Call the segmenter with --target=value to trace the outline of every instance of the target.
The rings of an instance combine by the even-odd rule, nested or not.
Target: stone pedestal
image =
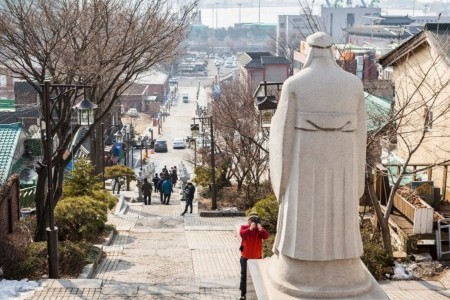
[[[275,255],[268,259],[248,261],[247,300],[273,300],[314,299],[347,299],[378,300],[389,299],[377,282],[370,273],[360,259],[351,259],[319,262],[294,260],[284,256],[277,256]]]

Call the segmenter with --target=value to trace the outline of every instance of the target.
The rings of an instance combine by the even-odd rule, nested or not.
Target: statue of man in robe
[[[359,225],[358,207],[360,198],[364,193],[366,133],[366,114],[363,87],[360,79],[344,70],[337,65],[331,49],[333,43],[331,37],[325,33],[319,32],[309,36],[306,40],[311,49],[304,67],[299,73],[286,80],[283,86],[277,110],[271,124],[269,148],[270,152],[270,172],[273,189],[280,204],[276,238],[273,251],[277,255],[282,255],[293,259],[307,261],[325,261],[358,258],[363,254]]]

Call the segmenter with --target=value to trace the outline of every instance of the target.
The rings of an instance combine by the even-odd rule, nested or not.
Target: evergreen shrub
[[[108,209],[113,209],[117,203],[118,202],[118,198],[112,195],[109,191],[105,190],[101,189],[103,190],[93,190],[91,193],[93,199],[100,202],[105,203]]]
[[[55,217],[56,223],[59,229],[59,235],[60,239],[65,240],[77,241],[84,240],[92,240],[96,238],[98,234],[102,232],[105,227],[105,224],[107,220],[107,204],[96,200],[88,196],[84,196],[80,197],[68,197],[60,200],[55,208]]]

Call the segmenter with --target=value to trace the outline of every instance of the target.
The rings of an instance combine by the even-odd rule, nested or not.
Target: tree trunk
[[[369,197],[374,207],[377,218],[378,225],[380,226],[382,237],[384,250],[391,255],[393,254],[391,242],[391,237],[388,220],[385,219],[383,214],[379,200],[376,195],[373,185],[373,180],[371,180],[372,176],[370,174],[370,179],[366,180],[366,184],[368,188],[369,193]]]
[[[48,219],[47,208],[46,204],[47,190],[46,177],[46,173],[47,167],[43,166],[37,169],[38,177],[35,196],[36,214],[37,219],[36,230],[34,236],[34,241],[42,241],[46,240],[46,230]]]

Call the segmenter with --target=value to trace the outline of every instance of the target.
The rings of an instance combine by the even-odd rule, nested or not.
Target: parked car
[[[164,140],[156,140],[155,144],[154,145],[154,151],[157,152],[168,152],[167,142]]]
[[[182,95],[182,99],[183,103],[188,103],[189,101],[189,96],[187,94],[183,94],[185,95]]]
[[[136,137],[131,140],[131,146],[139,149],[145,147],[145,144],[149,138],[148,136],[142,136],[144,137],[140,137],[136,138]]]
[[[136,108],[130,108],[128,112],[128,115],[131,117],[136,117],[138,116],[138,112]]]
[[[181,138],[177,138],[173,139],[173,149],[182,149],[186,148],[186,144],[185,139]]]

